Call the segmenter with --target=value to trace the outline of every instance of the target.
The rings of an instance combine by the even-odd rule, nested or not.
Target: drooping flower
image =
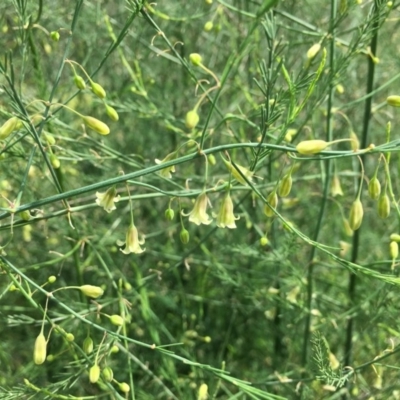
[[[175,166],[173,165],[168,167],[167,167],[159,171],[160,175],[166,178],[172,178],[171,172],[172,173],[176,172],[175,171]],[[156,164],[162,164],[175,159],[176,157],[176,152],[171,152],[173,153],[168,154],[163,160],[155,159]]]
[[[231,162],[224,159],[223,160],[226,166],[231,173],[234,179],[235,179],[240,183],[244,185],[248,185],[247,181],[252,181],[252,178],[254,174],[254,172],[240,165],[235,163],[235,167]]]
[[[99,206],[103,207],[105,211],[109,213],[114,210],[116,209],[116,207],[114,203],[119,201],[121,196],[117,195],[116,196],[116,191],[115,186],[110,187],[105,193],[96,192],[96,198],[97,196],[96,202]]]
[[[204,190],[197,198],[195,202],[194,206],[192,210],[189,214],[189,221],[194,223],[197,225],[203,224],[207,225],[211,223],[212,220],[207,213],[207,206],[211,205],[207,195]]]
[[[138,231],[136,227],[132,222],[128,229],[126,235],[126,239],[127,240],[123,241],[118,240],[117,242],[118,246],[122,246],[125,245],[125,248],[120,250],[125,254],[129,254],[132,253],[139,254],[146,251],[139,246],[143,245],[145,241],[144,239],[140,240],[139,239],[138,235]]]
[[[218,214],[217,217],[217,226],[221,228],[228,228],[232,229],[236,228],[235,220],[239,220],[239,217],[235,217],[233,210],[234,208],[232,200],[229,194],[229,192],[225,197],[222,204]]]

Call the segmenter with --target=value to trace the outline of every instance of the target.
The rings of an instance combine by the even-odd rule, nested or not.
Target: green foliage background
[[[264,0],[161,1],[156,4],[133,0],[123,2],[6,0],[0,3],[0,123],[16,116],[22,123],[0,142],[0,320],[0,399],[203,399],[198,390],[205,382],[210,399],[399,399],[398,360],[398,257],[389,252],[390,235],[399,231],[399,167],[397,130],[400,111],[387,105],[387,96],[399,94],[399,3],[395,1],[328,1]],[[145,238],[144,253],[124,254],[116,241],[124,239],[132,217],[140,238]],[[204,189],[213,207],[207,210],[214,222],[195,226],[187,216]],[[312,139],[328,141],[353,137],[353,141],[334,144],[316,155],[304,156],[295,151],[299,142]],[[222,229],[216,225],[218,211],[228,191],[233,200],[237,229]],[[377,169],[381,185],[391,204],[390,217],[368,194],[368,184]],[[344,228],[351,206],[360,194],[365,214],[361,228],[350,235]],[[90,83],[79,65],[107,91],[106,102],[119,113],[119,121],[110,120],[103,101],[90,90]],[[271,212],[269,195],[278,189],[283,176],[291,171],[293,181],[289,197],[278,196],[278,206]],[[97,195],[114,186],[121,199],[110,214],[96,203]],[[34,345],[42,326],[47,340],[47,360],[39,366],[33,362]],[[115,380],[90,383],[88,372],[93,365],[112,368]],[[73,110],[107,123],[111,134],[103,136],[90,129]],[[92,300],[78,289],[85,284],[102,287],[104,295]],[[192,130],[186,126],[186,114],[195,108],[200,121]],[[76,89],[71,64],[86,81],[87,89]],[[94,340],[94,352],[85,352],[82,342],[89,336]],[[112,325],[108,315],[122,315],[124,326]],[[201,54],[202,67],[190,62],[191,53]],[[189,231],[190,239],[186,245],[179,239],[183,227]],[[332,186],[339,180],[344,194],[332,193]],[[169,206],[175,211],[172,221],[164,217]],[[321,45],[313,58],[307,52],[317,44]],[[176,170],[169,179],[164,168],[174,166]],[[120,390],[121,381],[130,385],[128,394]],[[59,32],[59,41],[52,40],[50,32]],[[174,153],[164,164],[155,163]],[[222,161],[231,160],[231,171]],[[354,151],[356,134],[360,144]]]

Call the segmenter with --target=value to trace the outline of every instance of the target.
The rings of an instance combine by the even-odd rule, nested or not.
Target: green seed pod
[[[84,295],[93,298],[97,298],[101,296],[104,292],[102,288],[97,286],[89,285],[81,285],[79,289],[81,290]]]
[[[285,175],[280,182],[278,188],[278,195],[281,197],[287,197],[290,193],[292,185],[292,180],[291,173],[289,173]]]
[[[268,217],[273,217],[275,214],[273,210],[274,209],[276,209],[278,204],[278,197],[275,191],[272,191],[267,198],[267,200],[268,204],[265,204],[264,207],[264,214]]]
[[[399,247],[398,242],[394,241],[391,241],[390,244],[390,256],[392,260],[394,260],[398,258],[399,252]]]
[[[118,121],[119,120],[119,116],[116,110],[112,107],[106,104],[106,112],[110,119],[114,121]]]
[[[165,216],[168,221],[172,221],[174,218],[174,210],[170,208],[168,208],[165,212]]]
[[[199,121],[199,116],[197,112],[198,111],[192,110],[188,112],[187,113],[185,119],[185,126],[189,129],[194,129],[197,125]]]
[[[307,59],[311,60],[317,55],[321,48],[321,44],[319,43],[317,43],[312,46],[311,47],[307,52]]]
[[[92,81],[90,81],[91,88],[94,94],[101,99],[103,99],[106,97],[106,93],[103,87],[99,84]]]
[[[50,153],[50,162],[53,168],[56,169],[60,168],[61,163],[60,162],[60,161],[56,155],[52,153],[51,155]]]
[[[34,354],[33,359],[34,357],[34,363],[37,365],[43,364],[46,359],[47,348],[47,344],[46,339],[43,333],[44,332],[41,332],[36,339],[34,347]]]
[[[358,229],[361,225],[363,217],[363,208],[362,203],[360,199],[356,199],[353,203],[350,210],[349,222],[350,228],[354,231]]]
[[[109,317],[111,324],[118,326],[122,326],[124,323],[124,319],[119,315],[113,315]]]
[[[187,244],[189,242],[190,238],[189,232],[184,228],[183,228],[180,233],[180,239],[183,244]]]
[[[79,89],[82,90],[86,88],[86,84],[84,79],[80,76],[76,74],[75,74],[73,79],[74,79],[75,86]]]
[[[95,383],[99,380],[100,374],[100,367],[96,364],[92,366],[89,371],[89,379],[91,383]]]
[[[106,124],[99,120],[93,117],[87,116],[83,116],[82,118],[85,125],[91,129],[102,135],[107,135],[111,132],[109,128]]]
[[[114,381],[113,380],[113,370],[109,367],[105,367],[102,372],[103,378],[104,376],[105,381],[110,382]]]
[[[307,155],[313,155],[318,153],[324,150],[328,147],[330,143],[323,140],[307,140],[301,142],[297,144],[296,149],[300,154]]]
[[[387,104],[394,107],[400,107],[400,96],[396,95],[390,95],[392,96],[388,96],[386,100]]]
[[[71,333],[67,333],[66,336],[66,340],[69,342],[73,342],[75,338],[73,334]]]
[[[19,121],[17,117],[13,117],[9,119],[0,127],[0,140],[4,140],[5,139],[13,132],[21,126]]]
[[[369,182],[368,187],[368,192],[371,199],[376,199],[380,196],[381,192],[381,185],[377,177],[375,176],[373,176]]]
[[[30,210],[25,210],[21,212],[20,211],[19,216],[20,216],[22,220],[27,221],[29,221],[31,219],[31,215],[29,211]]]
[[[120,391],[124,393],[128,393],[130,391],[130,387],[127,383],[123,382],[122,382],[118,384]]]
[[[207,21],[205,24],[203,30],[204,28],[204,31],[208,32],[212,30],[213,28],[213,22],[211,21]]]
[[[196,53],[192,53],[189,55],[189,59],[191,63],[195,66],[199,66],[201,64],[202,60],[202,58],[200,54]]]
[[[400,242],[400,234],[391,234],[390,236],[390,240],[393,241]]]
[[[88,336],[84,339],[83,346],[83,351],[88,355],[92,353],[94,346],[94,344],[92,338],[89,336]]]
[[[378,214],[380,218],[385,219],[390,215],[390,201],[389,197],[386,193],[382,193],[384,194],[381,194],[378,200],[377,211],[378,209]]]
[[[50,32],[50,37],[53,41],[58,42],[60,38],[60,35],[58,31],[54,31]]]

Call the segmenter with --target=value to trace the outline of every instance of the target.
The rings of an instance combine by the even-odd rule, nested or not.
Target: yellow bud
[[[118,353],[119,351],[119,350],[118,346],[114,345],[113,345],[110,350],[110,352],[114,354],[114,353]]]
[[[368,187],[368,192],[371,199],[376,199],[380,196],[381,190],[381,186],[379,181],[377,177],[375,176],[373,176],[369,182]]]
[[[90,83],[92,90],[95,95],[101,99],[103,99],[106,97],[106,93],[103,87],[99,84],[92,81]]]
[[[398,259],[397,258],[399,254],[399,247],[398,242],[394,241],[391,241],[390,244],[390,256],[392,260]]]
[[[199,66],[201,64],[202,60],[202,58],[200,54],[196,53],[192,53],[189,55],[189,59],[191,63],[195,66]]]
[[[197,112],[198,111],[192,110],[188,112],[187,113],[185,119],[185,126],[189,129],[194,129],[197,125],[199,121],[199,116]]]
[[[296,149],[298,153],[306,155],[311,155],[316,154],[326,149],[330,144],[330,143],[323,140],[307,140],[301,142],[297,144]]]
[[[396,95],[390,95],[392,96],[388,96],[386,100],[387,104],[394,107],[400,107],[400,96]]]
[[[216,159],[214,155],[213,154],[209,154],[207,157],[209,164],[213,166],[216,164]]]
[[[55,282],[56,282],[57,279],[56,276],[52,275],[53,276],[49,276],[47,281],[49,281],[47,282],[51,284]]]
[[[362,203],[360,199],[356,199],[353,203],[350,210],[349,222],[350,228],[354,231],[358,229],[361,225],[363,217],[363,208]]]
[[[187,244],[189,242],[190,238],[189,232],[184,228],[183,228],[180,233],[180,239],[183,244]]]
[[[34,363],[37,365],[43,364],[46,359],[47,345],[46,339],[42,331],[38,336],[35,341],[34,350]]]
[[[124,319],[119,315],[113,315],[111,316],[110,317],[110,322],[114,325],[118,326],[122,326],[124,323]]]
[[[87,336],[84,341],[83,344],[83,349],[85,353],[89,355],[90,354],[92,353],[94,345],[92,338],[89,336]]]
[[[348,220],[345,217],[343,220],[343,230],[346,235],[350,237],[352,237],[354,232],[353,231]]]
[[[9,119],[0,127],[0,140],[3,140],[7,138],[10,134],[21,126],[20,122],[17,117],[13,117]]]
[[[113,370],[109,367],[107,367],[103,369],[102,374],[104,378],[107,382],[112,382],[113,380]]]
[[[91,129],[102,135],[107,135],[111,132],[109,128],[106,124],[99,120],[93,117],[87,116],[83,116],[82,118],[85,125]]]
[[[89,379],[91,383],[95,383],[99,380],[100,374],[100,367],[96,364],[92,366],[89,371]]]
[[[116,110],[112,107],[106,104],[106,112],[110,119],[114,121],[118,121],[119,120],[119,116]]]
[[[74,81],[75,85],[78,89],[82,90],[86,88],[86,84],[84,79],[80,76],[75,74],[74,77]]]
[[[278,195],[281,197],[287,197],[290,193],[292,185],[292,180],[291,173],[289,173],[285,175],[280,182],[278,188]]]
[[[56,169],[60,168],[61,163],[60,162],[60,161],[56,155],[52,153],[51,155],[50,153],[50,162],[53,168]]]
[[[58,31],[54,31],[50,32],[50,37],[53,41],[58,42],[60,38],[60,35]]]
[[[75,338],[73,334],[71,333],[67,333],[66,336],[66,340],[69,342],[73,342]]]
[[[118,384],[120,391],[124,393],[128,393],[130,391],[130,387],[127,383],[123,382],[122,382]]]
[[[203,30],[204,28],[204,31],[208,32],[212,30],[213,28],[213,22],[211,21],[207,21],[205,24]]]
[[[53,146],[54,145],[56,141],[53,135],[49,133],[45,132],[44,134],[43,132],[43,136],[47,143],[48,144],[51,146]]]
[[[267,198],[267,204],[264,205],[264,213],[267,217],[271,217],[275,215],[273,209],[276,209],[278,204],[278,197],[275,191],[274,191],[270,193]]]
[[[390,240],[393,241],[400,242],[400,234],[391,234],[390,236]]]
[[[381,194],[378,200],[377,211],[378,209],[378,214],[380,218],[385,219],[390,215],[390,200],[387,194],[386,193],[382,193],[384,194]]]
[[[351,146],[353,151],[358,151],[360,147],[360,145],[358,137],[354,131],[351,131],[350,136],[351,142]]]
[[[312,45],[311,47],[307,52],[307,58],[310,60],[314,58],[317,55],[321,48],[321,44],[319,43]]]
[[[265,246],[269,244],[269,240],[268,239],[266,236],[264,236],[260,238],[260,244],[261,246]]]
[[[339,94],[343,94],[345,90],[343,85],[342,84],[338,84],[337,86],[336,84],[336,90]]]
[[[79,288],[85,296],[87,296],[93,298],[97,298],[101,296],[104,292],[102,288],[97,286],[89,285],[83,285],[79,287]]]
[[[197,400],[207,400],[208,394],[208,388],[207,384],[203,383],[204,384],[201,384],[198,391],[198,395]]]

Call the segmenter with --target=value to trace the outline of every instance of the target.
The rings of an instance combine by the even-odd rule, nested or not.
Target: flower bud
[[[124,319],[119,315],[113,315],[109,317],[111,324],[118,326],[122,326],[124,323]]]
[[[127,383],[123,382],[122,382],[118,384],[120,391],[124,393],[128,393],[130,391],[130,387]]]
[[[371,199],[376,199],[380,196],[381,190],[381,186],[379,181],[377,177],[375,176],[373,176],[369,182],[368,187],[368,192]]]
[[[71,333],[67,333],[66,336],[66,340],[69,342],[73,342],[75,338],[73,334]]]
[[[191,63],[195,66],[199,66],[201,64],[202,60],[202,58],[200,54],[196,53],[192,53],[189,55],[189,59]]]
[[[49,276],[47,281],[49,281],[47,282],[51,284],[57,281],[55,280],[57,279],[56,276],[52,275],[53,276]]]
[[[114,121],[118,121],[119,120],[119,116],[116,110],[112,107],[106,104],[106,112],[110,119]]]
[[[213,166],[216,164],[216,159],[214,155],[215,154],[209,154],[207,157],[209,164]]]
[[[22,220],[27,221],[29,221],[31,219],[31,215],[29,211],[30,210],[25,210],[21,212],[20,211],[19,216],[20,216]]]
[[[52,153],[51,155],[50,153],[50,162],[53,168],[56,169],[60,168],[61,163],[60,162],[60,161],[56,155]]]
[[[75,74],[73,79],[76,87],[81,90],[85,89],[86,88],[86,84],[84,79],[80,76],[76,74]]]
[[[37,365],[43,364],[46,359],[47,345],[46,339],[42,331],[38,336],[35,341],[34,350],[34,363]]]
[[[399,254],[399,247],[398,242],[394,241],[391,241],[390,244],[390,256],[392,260],[398,259],[397,258]]]
[[[312,46],[311,47],[307,52],[307,59],[311,60],[312,59],[317,55],[321,48],[321,44],[319,43],[317,43]]]
[[[264,236],[260,238],[260,245],[264,247],[265,246],[269,244],[269,241],[267,237],[265,236]]]
[[[396,95],[390,95],[392,96],[388,96],[386,100],[387,104],[394,107],[400,107],[400,96]]]
[[[196,110],[192,110],[188,112],[187,113],[185,119],[185,126],[189,129],[194,129],[197,125],[199,121],[199,116]]]
[[[212,30],[213,28],[213,22],[211,21],[207,21],[205,24],[203,30],[204,28],[204,31],[208,32]]]
[[[180,233],[180,239],[183,244],[187,244],[189,242],[190,238],[189,231],[184,228],[183,228]]]
[[[92,366],[89,371],[89,379],[91,383],[95,383],[99,380],[100,374],[100,367],[96,364]]]
[[[101,99],[103,99],[106,97],[106,93],[103,87],[99,84],[92,81],[90,81],[90,83],[92,90],[95,95]]]
[[[301,142],[297,144],[296,149],[300,154],[307,155],[311,155],[316,154],[324,150],[328,147],[330,143],[323,140],[307,140]]]
[[[390,240],[393,241],[400,242],[400,235],[398,234],[391,234],[390,236]]]
[[[110,350],[110,353],[114,354],[119,352],[119,350],[118,346],[114,345],[113,345]]]
[[[87,336],[84,341],[83,344],[83,351],[88,355],[92,353],[94,345],[92,338],[89,336]]]
[[[105,381],[110,382],[114,381],[113,380],[113,370],[109,367],[105,367],[102,372],[103,378],[104,376]]]
[[[285,175],[279,183],[278,190],[278,195],[281,197],[287,197],[290,193],[292,185],[292,180],[291,173],[289,173]]]
[[[267,217],[271,217],[275,215],[273,209],[276,209],[278,204],[278,197],[275,191],[272,191],[267,198],[267,200],[268,204],[265,204],[264,207],[264,213]]]
[[[386,219],[390,214],[390,201],[389,197],[386,193],[382,193],[384,194],[381,194],[378,200],[378,204],[377,206],[379,218]]]
[[[4,140],[5,139],[14,131],[20,126],[20,122],[17,117],[13,117],[9,119],[0,127],[0,140]]]
[[[343,193],[340,182],[339,177],[336,173],[332,178],[330,190],[331,194],[333,197],[338,196],[338,195],[343,196]]]
[[[83,116],[83,121],[86,126],[93,130],[102,135],[107,135],[111,132],[109,128],[106,124],[99,120],[95,118],[88,116]]]
[[[54,31],[50,32],[50,37],[53,41],[58,42],[60,38],[60,35],[58,31]]]
[[[165,216],[168,221],[172,221],[174,218],[174,210],[170,208],[168,208],[165,212]]]
[[[358,229],[361,225],[363,217],[363,208],[362,203],[360,199],[356,199],[353,203],[350,210],[349,222],[350,228],[354,231]]]
[[[101,296],[104,292],[102,288],[97,286],[89,285],[81,285],[79,289],[81,290],[84,295],[93,298],[97,298]]]
[[[360,149],[360,145],[359,140],[355,132],[353,131],[351,131],[350,135],[351,143],[351,147],[353,151],[358,151]]]
[[[46,361],[51,362],[55,360],[55,356],[53,354],[49,354],[48,356],[47,354]]]
[[[47,132],[43,133],[43,136],[46,141],[48,145],[53,146],[56,142],[56,141],[53,135]]]
[[[197,400],[207,400],[208,394],[208,388],[207,384],[203,383],[204,384],[201,384],[198,391],[198,395]]]

